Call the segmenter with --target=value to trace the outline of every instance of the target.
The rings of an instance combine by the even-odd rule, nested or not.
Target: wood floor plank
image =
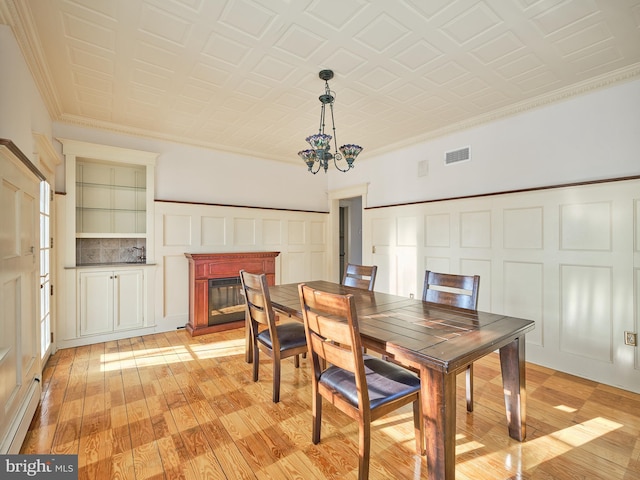
[[[183,330],[60,350],[50,357],[43,371],[41,400],[20,453],[78,454],[80,479],[100,480],[219,479],[357,479],[358,424],[328,404],[324,403],[321,442],[317,445],[311,444],[311,384],[308,359],[297,370],[289,360],[282,364],[281,402],[271,402],[273,370],[270,358],[261,358],[259,382],[252,382],[252,366],[244,361],[244,330],[238,329],[192,338]],[[482,479],[563,480],[570,478],[628,480],[640,478],[640,395],[527,363],[527,440],[521,444],[508,436],[499,358],[496,353],[474,363],[475,399],[474,412],[466,412],[464,376],[456,377],[457,408],[456,480]],[[370,480],[426,479],[426,457],[416,456],[410,407],[373,422]]]

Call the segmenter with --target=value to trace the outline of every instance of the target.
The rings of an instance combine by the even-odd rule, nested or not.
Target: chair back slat
[[[269,329],[271,338],[275,348],[279,348],[278,336],[274,333],[276,321],[275,316],[269,295],[267,279],[265,274],[251,274],[241,269],[240,276],[246,303],[246,314],[254,334],[258,333],[258,325],[264,325]]]
[[[427,270],[425,273],[425,279],[422,300],[429,302],[443,304],[471,310],[477,310],[479,282],[480,278],[478,275],[462,275],[439,273]]]
[[[339,295],[315,290],[305,285],[299,285],[300,293],[303,303],[303,315],[307,332],[307,341],[312,356],[317,356],[328,365],[334,365],[355,374],[360,371],[364,372],[364,365],[362,355],[362,348],[354,302],[353,295]]]
[[[345,269],[342,282],[342,285],[373,291],[377,272],[377,265],[369,266],[352,264],[348,264]]]

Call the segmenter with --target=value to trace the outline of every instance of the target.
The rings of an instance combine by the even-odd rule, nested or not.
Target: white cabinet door
[[[98,271],[94,272],[79,272],[80,334],[82,336],[111,332],[113,329],[114,298],[113,294],[114,290],[114,273],[109,271]]]
[[[141,327],[144,325],[144,271],[140,269],[127,269],[112,271],[101,270],[95,271],[83,271],[79,273],[80,329],[80,335],[84,336],[100,334]]]
[[[144,272],[140,270],[128,269],[114,272],[114,330],[119,330],[139,327],[143,326],[144,320]]]

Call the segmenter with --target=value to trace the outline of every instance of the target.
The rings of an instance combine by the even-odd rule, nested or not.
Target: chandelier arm
[[[342,172],[346,172],[352,168],[351,166],[347,166],[347,168],[343,169],[339,166],[336,160],[336,157],[334,157],[334,165],[336,168],[337,169]]]

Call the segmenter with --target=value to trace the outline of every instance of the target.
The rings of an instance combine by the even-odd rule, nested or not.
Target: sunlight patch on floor
[[[490,464],[502,464],[509,473],[521,472],[525,469],[529,471],[539,465],[564,454],[575,448],[578,448],[624,426],[621,424],[601,417],[597,417],[592,419],[554,432],[545,436],[521,443],[513,441],[507,448],[479,457],[484,459]],[[465,444],[456,446],[456,455],[472,450]],[[476,442],[471,442],[476,449],[484,448],[483,444]],[[468,460],[467,462],[477,461],[478,457]]]
[[[556,405],[554,408],[567,413],[574,413],[578,410],[575,408],[564,405]]]
[[[163,347],[143,349],[111,353],[101,355],[102,372],[107,372],[122,369],[131,369],[143,366],[154,366],[180,362],[226,357],[232,355],[243,355],[245,351],[245,339],[234,339],[195,345]]]

